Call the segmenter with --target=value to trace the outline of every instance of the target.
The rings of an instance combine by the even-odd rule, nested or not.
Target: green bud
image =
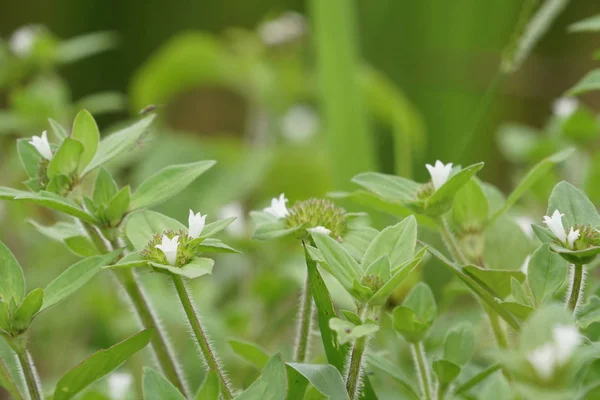
[[[362,278],[361,284],[371,289],[373,293],[375,293],[384,286],[385,282],[380,276],[376,275],[367,275]]]
[[[329,200],[312,198],[307,200],[297,202],[288,210],[289,214],[286,218],[285,224],[286,228],[294,228],[303,227],[298,232],[299,238],[304,238],[308,236],[306,229],[315,228],[321,226],[331,231],[332,238],[341,238],[347,229],[345,221],[346,212],[343,208],[337,207],[334,203]]]

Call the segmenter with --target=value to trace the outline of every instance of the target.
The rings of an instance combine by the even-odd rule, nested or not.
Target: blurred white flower
[[[30,54],[36,39],[42,28],[40,25],[26,25],[19,28],[10,36],[9,41],[9,47],[12,53],[19,57],[24,58]]]
[[[576,98],[566,97],[561,97],[554,101],[553,106],[553,114],[561,118],[567,118],[571,116],[577,109],[578,105],[578,101]]]
[[[198,238],[204,228],[206,220],[207,215],[202,216],[200,212],[195,214],[190,208],[189,212],[188,223],[188,232],[191,238]]]
[[[435,161],[435,166],[429,165],[431,164],[426,164],[426,167],[430,174],[432,179],[433,185],[435,190],[438,190],[442,185],[448,181],[452,168],[452,163],[444,164],[439,160]]]
[[[580,234],[579,230],[574,230],[572,226],[567,236],[567,244],[569,248],[573,248],[574,242],[579,238]]]
[[[41,137],[37,136],[33,136],[31,141],[28,143],[32,144],[41,155],[48,160],[52,160],[53,156],[47,136],[47,131],[43,131]]]
[[[279,219],[287,217],[288,213],[289,213],[287,209],[286,202],[287,204],[288,199],[286,199],[284,194],[280,194],[279,198],[273,198],[271,202],[271,206],[263,209],[265,212]]]
[[[534,232],[532,226],[532,225],[535,221],[531,218],[526,216],[518,216],[517,218],[516,216],[516,221],[519,226],[524,233],[530,238],[534,238]]]
[[[312,107],[305,105],[296,105],[287,110],[281,121],[283,137],[293,142],[305,142],[316,134],[320,127],[320,121],[318,115]]]
[[[177,253],[179,236],[175,236],[170,240],[166,235],[162,235],[162,244],[154,246],[161,250],[164,254],[169,264],[175,266],[177,259]]]
[[[327,235],[329,235],[331,232],[332,231],[322,226],[316,226],[318,227],[308,228],[307,230],[308,232],[313,233],[321,233]]]
[[[258,27],[258,34],[261,40],[268,46],[275,46],[293,41],[302,36],[306,31],[306,22],[304,16],[296,12],[285,12],[282,15],[275,19],[265,22]]]
[[[574,352],[581,344],[583,340],[577,328],[573,325],[555,325],[552,331],[552,341],[546,343],[530,352],[527,358],[530,363],[539,377],[547,381],[553,376],[557,369],[567,364],[571,358]]]
[[[573,248],[574,242],[579,238],[580,234],[579,230],[574,230],[571,226],[568,236],[562,222],[563,214],[558,210],[555,210],[551,217],[544,216],[544,222],[548,227],[554,235],[561,243],[569,248]]]
[[[108,379],[108,387],[111,399],[120,400],[125,398],[130,387],[133,381],[132,376],[127,373],[123,373],[117,372],[110,375]]]
[[[219,210],[218,215],[219,219],[223,219],[235,217],[236,219],[228,226],[225,229],[226,232],[233,236],[240,237],[244,235],[246,231],[245,215],[244,210],[241,203],[237,202],[233,202],[224,206]]]

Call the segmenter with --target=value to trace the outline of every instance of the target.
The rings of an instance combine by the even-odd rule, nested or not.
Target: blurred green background
[[[227,233],[230,242],[245,252],[243,256],[218,256],[214,277],[193,284],[197,303],[212,331],[239,388],[245,386],[257,374],[226,347],[229,336],[256,340],[270,351],[290,351],[298,291],[302,282],[303,262],[294,242],[260,243],[250,241],[249,210],[265,206],[269,199],[284,191],[292,201],[352,187],[346,177],[367,168],[413,176],[418,182],[428,179],[423,163],[439,160],[463,165],[482,160],[487,164],[480,176],[507,191],[519,170],[534,159],[510,163],[496,145],[501,124],[512,121],[541,130],[552,113],[552,103],[596,64],[590,55],[600,44],[600,35],[567,34],[567,25],[600,12],[598,0],[571,1],[517,72],[507,77],[475,130],[471,141],[467,139],[482,98],[497,72],[503,50],[511,40],[525,1],[439,0],[409,1],[396,0],[354,1],[354,15],[327,14],[327,5],[321,10],[333,27],[339,21],[355,22],[349,42],[338,42],[341,33],[321,22],[316,41],[311,8],[302,1],[264,0],[181,1],[131,0],[23,0],[0,6],[0,37],[7,40],[16,29],[26,24],[42,24],[59,40],[99,31],[116,32],[116,46],[76,62],[60,65],[47,63],[0,81],[0,185],[17,187],[24,178],[14,149],[14,140],[48,128],[46,118],[50,116],[69,127],[76,108],[87,106],[95,114],[105,135],[124,121],[135,119],[143,108],[153,103],[160,118],[142,144],[112,168],[120,182],[134,185],[167,164],[214,158],[220,163],[187,191],[158,209],[183,221],[190,207],[211,217],[237,215],[241,222]],[[51,382],[94,350],[113,344],[135,331],[135,324],[107,274],[95,280],[69,302],[41,317],[34,326],[32,351],[45,380]],[[66,250],[43,237],[24,221],[29,217],[48,225],[56,219],[49,211],[19,204],[1,204],[0,237],[18,256],[32,285],[43,285],[77,259]],[[203,371],[193,352],[183,321],[169,287],[160,278],[148,273],[144,279],[195,385],[202,379]],[[367,112],[339,116],[330,103],[351,99],[353,85],[336,87],[328,78],[350,73]],[[365,159],[345,160],[344,128],[348,130],[348,141],[356,140],[350,131],[363,129],[369,132]],[[320,64],[337,51],[352,61],[355,49],[361,64],[353,70]],[[581,98],[589,109],[599,109],[600,97],[592,94]],[[334,134],[326,117],[336,114],[341,121]],[[139,355],[129,365],[140,372],[143,359]],[[378,214],[373,215],[376,226],[391,221]],[[134,386],[123,398],[136,398]],[[98,392],[106,392],[106,386],[111,379],[99,385]],[[108,93],[92,102],[89,95]],[[0,67],[7,68],[8,60],[0,57]],[[344,173],[338,162],[349,162]],[[326,91],[328,102],[319,101]],[[430,279],[446,281],[444,275]]]

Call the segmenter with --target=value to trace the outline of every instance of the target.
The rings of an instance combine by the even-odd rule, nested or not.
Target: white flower
[[[556,348],[556,354],[555,354],[558,364],[563,365],[567,363],[571,357],[574,351],[582,342],[582,338],[577,328],[572,325],[558,325],[553,328],[553,338]]]
[[[284,218],[289,214],[288,210],[286,206],[288,199],[286,199],[284,194],[280,194],[279,198],[273,198],[271,202],[271,206],[263,209],[265,212],[279,219]]]
[[[577,347],[582,343],[582,338],[577,328],[572,325],[555,325],[552,330],[552,341],[546,343],[530,352],[528,356],[528,360],[533,367],[540,378],[547,381],[553,376],[557,368],[564,366],[568,363]]]
[[[438,190],[442,185],[448,181],[452,168],[452,163],[444,164],[441,161],[437,160],[434,167],[429,164],[426,164],[426,167],[430,174],[432,179],[433,185],[435,190]]]
[[[518,216],[517,218],[516,216],[516,221],[519,226],[524,233],[530,238],[534,238],[534,232],[532,226],[532,224],[536,222],[531,218],[526,216]]]
[[[555,355],[555,348],[554,344],[549,342],[540,347],[537,348],[530,352],[528,356],[528,360],[535,370],[539,377],[545,380],[549,380],[552,376],[554,372],[556,362]]]
[[[37,25],[28,25],[21,27],[14,32],[9,39],[9,46],[11,51],[17,56],[23,58],[27,57],[30,53],[32,49],[35,42],[36,38],[41,30],[41,26]]]
[[[258,30],[258,34],[261,40],[267,45],[274,46],[290,42],[302,36],[306,31],[306,22],[304,17],[300,14],[296,12],[285,12],[279,17],[270,21],[268,21],[259,26]]]
[[[191,238],[195,238],[199,237],[205,225],[207,215],[202,216],[201,213],[194,214],[194,213],[190,208],[189,212],[188,223],[188,232]]]
[[[290,141],[298,143],[305,142],[312,137],[318,132],[320,125],[320,121],[318,116],[313,108],[305,105],[295,105],[288,110],[284,115],[281,122],[283,136],[290,140]]]
[[[565,216],[558,211],[560,210],[555,210],[551,217],[544,216],[544,222],[552,232],[559,241],[564,244],[567,242],[567,237],[565,229],[562,222],[562,216]]]
[[[322,226],[316,226],[318,227],[308,228],[307,230],[308,232],[313,233],[321,233],[327,235],[331,234],[331,230],[326,228]]]
[[[574,98],[568,97],[561,97],[554,101],[553,106],[553,111],[554,115],[565,119],[569,117],[577,110],[578,104],[578,100]]]
[[[245,234],[246,230],[245,217],[244,208],[240,202],[232,202],[222,207],[218,212],[218,219],[225,219],[235,217],[236,219],[229,225],[225,229],[226,232],[233,236],[241,237]]]
[[[131,375],[126,373],[122,373],[116,372],[109,376],[108,382],[110,397],[114,399],[124,399],[131,384],[133,380]]]
[[[175,266],[177,259],[177,253],[179,236],[175,236],[170,240],[166,235],[162,235],[162,244],[154,246],[159,249],[162,250],[169,264]]]
[[[567,236],[567,244],[569,248],[573,248],[574,242],[579,238],[580,234],[579,230],[574,230],[572,226]]]
[[[32,144],[41,155],[48,160],[52,160],[53,156],[47,136],[47,131],[43,131],[41,137],[33,136],[31,141],[28,143]]]

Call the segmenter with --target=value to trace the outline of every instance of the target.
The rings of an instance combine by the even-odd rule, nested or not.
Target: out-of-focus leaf
[[[144,367],[143,380],[143,386],[144,400],[185,400],[185,398],[171,382],[154,369],[148,367]]]
[[[13,200],[25,201],[30,202],[69,214],[82,220],[93,224],[96,223],[96,219],[71,201],[65,198],[46,191],[41,191],[36,193],[20,192],[22,194],[16,194]],[[0,189],[0,197],[2,193]],[[8,195],[11,192],[7,192]]]
[[[4,243],[0,242],[0,276],[2,277],[0,280],[0,298],[7,303],[14,300],[15,304],[21,304],[25,295],[25,281],[22,268],[8,247]]]
[[[349,398],[345,386],[344,381],[339,371],[331,365],[286,363],[292,368],[298,372],[308,380],[318,391],[332,400],[348,400]]]
[[[568,26],[568,32],[583,32],[596,31],[600,31],[600,14],[584,19]]]
[[[195,396],[194,395],[194,400],[219,400],[220,392],[220,384],[218,376],[215,371],[210,371],[206,376],[205,380],[200,386]]]
[[[591,71],[581,79],[578,83],[568,90],[566,94],[571,96],[578,95],[593,91],[600,90],[600,69],[596,69]]]
[[[117,34],[110,32],[94,32],[69,39],[61,41],[57,51],[57,56],[60,63],[70,63],[116,47],[117,43]]]
[[[266,351],[257,345],[256,344],[243,341],[230,339],[229,344],[232,348],[235,353],[261,371],[264,368],[270,358]]]
[[[247,389],[242,393],[236,397],[236,400],[285,400],[286,398],[288,389],[287,384],[287,378],[285,365],[280,354],[275,354],[267,363],[260,377]]]
[[[79,158],[79,163],[77,169],[81,173],[85,168],[88,165],[95,155],[98,147],[100,135],[98,127],[92,115],[86,110],[82,110],[77,113],[74,122],[71,137],[79,141],[83,146],[83,150]]]

